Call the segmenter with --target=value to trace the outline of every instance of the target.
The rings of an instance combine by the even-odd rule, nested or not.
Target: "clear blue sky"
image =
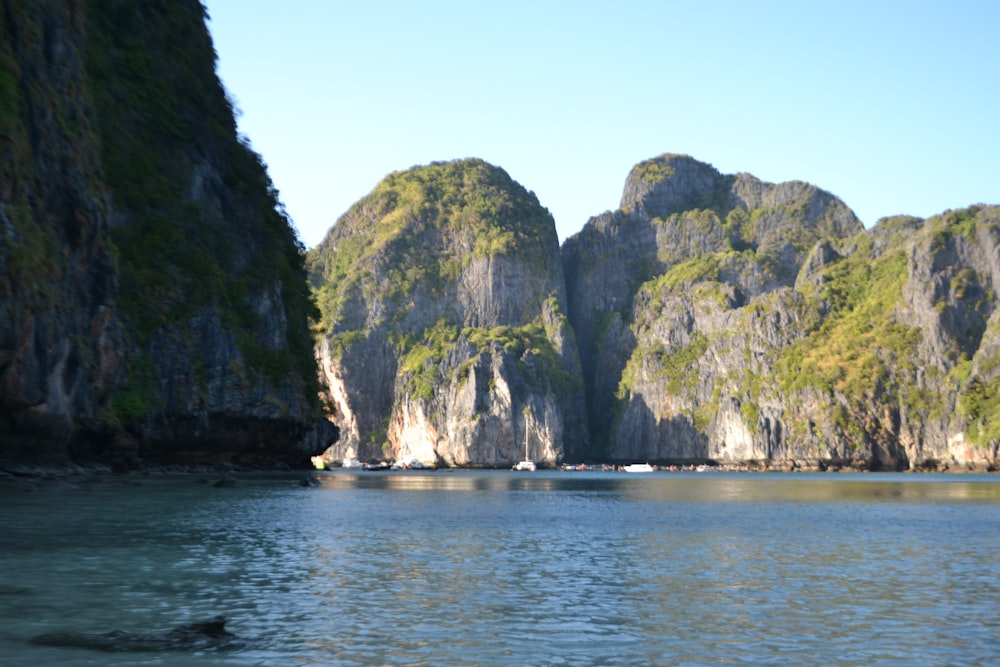
[[[727,173],[748,172],[766,181],[806,180],[841,197],[869,227],[882,216],[904,213],[923,217],[976,203],[1000,203],[1000,3],[993,0],[679,1],[530,1],[206,0],[222,80],[243,112],[239,126],[262,156],[305,245],[313,247],[345,211],[390,172],[439,160],[479,157],[503,168],[553,213],[561,240],[579,231],[590,217],[617,208],[625,179],[632,165],[665,152],[686,153]]]

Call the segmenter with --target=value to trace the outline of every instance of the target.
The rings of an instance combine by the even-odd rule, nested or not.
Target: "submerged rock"
[[[147,633],[133,633],[121,630],[114,630],[102,633],[52,633],[40,635],[30,640],[35,644],[47,646],[79,648],[112,652],[229,649],[243,645],[244,641],[225,628],[227,617],[219,615],[202,621],[179,626],[168,631]]]

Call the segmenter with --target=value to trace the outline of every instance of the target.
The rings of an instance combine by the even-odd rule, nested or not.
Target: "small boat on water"
[[[646,463],[639,464],[634,463],[622,467],[625,472],[634,473],[644,473],[653,472],[654,468],[650,464]]]
[[[525,456],[523,460],[515,464],[512,469],[516,471],[536,471],[536,464],[529,458],[528,451],[528,434],[526,428],[525,433]]]
[[[420,470],[428,467],[415,458],[410,459],[401,459],[394,462],[391,466],[391,470]]]

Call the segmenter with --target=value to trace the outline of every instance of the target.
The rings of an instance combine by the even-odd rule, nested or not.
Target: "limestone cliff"
[[[23,3],[6,0],[0,3],[0,458],[66,461],[69,444],[79,430],[95,427],[100,410],[124,374],[123,333],[115,308],[117,288],[114,262],[108,245],[108,203],[97,152],[98,143],[89,123],[85,92],[83,16],[64,2]]]
[[[612,460],[759,462],[788,466],[821,467],[845,465],[894,469],[946,466],[989,467],[996,464],[996,434],[992,433],[997,389],[994,280],[997,276],[997,208],[976,207],[923,221],[904,217],[885,220],[866,232],[842,201],[806,183],[767,184],[747,175],[726,176],[685,156],[663,156],[638,165],[629,176],[620,210],[595,218],[564,246],[571,320],[579,337],[595,451]]]
[[[88,6],[88,76],[101,143],[101,158],[111,192],[110,225],[120,256],[122,312],[133,341],[127,385],[115,395],[111,408],[115,418],[137,435],[146,458],[238,457],[244,460],[299,457],[294,444],[318,416],[316,372],[307,320],[313,309],[305,278],[302,251],[259,156],[237,137],[233,111],[214,70],[215,54],[205,24],[204,7],[195,0],[182,2],[92,3]]]
[[[303,253],[260,159],[237,135],[232,108],[218,79],[203,6],[195,0],[130,3],[4,0],[0,7],[0,234],[0,409],[3,455],[13,457],[178,461],[235,459],[252,462],[307,458],[295,444],[320,415],[308,317],[314,310],[305,280]]]
[[[307,260],[323,317],[323,336],[319,354],[342,436],[328,458],[417,459],[424,463],[465,466],[508,466],[524,456],[525,446],[533,460],[548,465],[587,449],[576,342],[565,316],[566,297],[554,221],[533,195],[496,167],[473,159],[429,165],[390,175],[339,220]]]

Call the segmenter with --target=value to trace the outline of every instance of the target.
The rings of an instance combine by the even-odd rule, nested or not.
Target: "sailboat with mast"
[[[536,471],[536,464],[529,458],[528,451],[528,429],[525,427],[525,452],[524,459],[513,466],[513,470],[518,471]]]

